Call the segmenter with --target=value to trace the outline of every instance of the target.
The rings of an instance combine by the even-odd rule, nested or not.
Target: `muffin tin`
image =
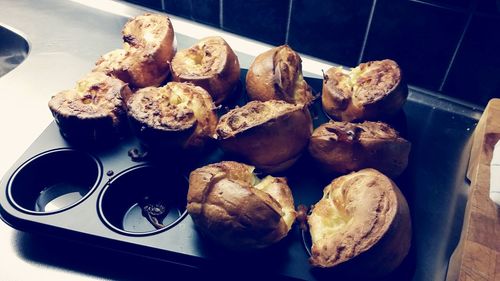
[[[52,122],[6,174],[1,181],[0,212],[2,219],[14,228],[30,232],[44,233],[180,264],[204,269],[247,272],[251,274],[311,280],[323,279],[325,274],[311,269],[308,263],[310,238],[295,225],[285,239],[267,249],[255,252],[230,252],[201,237],[185,210],[189,171],[206,164],[228,159],[221,150],[215,147],[194,158],[183,159],[176,155],[150,160],[130,156],[133,149],[142,150],[136,137],[128,136],[114,144],[85,146],[67,142],[61,135],[56,124]],[[448,259],[459,238],[465,204],[463,179],[465,174],[469,138],[477,121],[477,112],[469,108],[414,91],[401,113],[393,120],[395,125],[412,144],[409,167],[396,181],[408,200],[412,215],[413,233],[412,250],[399,268],[383,280],[428,280],[429,276],[444,276]],[[280,175],[287,177],[296,204],[312,205],[322,197],[322,190],[336,175],[323,175],[305,152],[302,158],[291,168]],[[321,109],[320,98],[311,107],[315,127],[329,120]],[[321,79],[307,78],[308,82],[316,92],[321,91]],[[232,106],[246,103],[245,93]],[[246,71],[242,69],[241,82],[245,80]],[[220,108],[221,114],[228,109]]]

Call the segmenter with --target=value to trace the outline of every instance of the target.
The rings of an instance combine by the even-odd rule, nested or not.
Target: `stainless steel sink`
[[[28,41],[21,35],[15,31],[4,26],[0,25],[0,78],[6,74],[23,62],[27,56],[29,52],[30,47]]]

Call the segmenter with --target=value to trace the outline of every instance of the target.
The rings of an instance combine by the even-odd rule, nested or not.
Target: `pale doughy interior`
[[[172,63],[173,68],[178,75],[203,76],[208,76],[216,74],[220,72],[224,66],[225,46],[226,43],[221,39],[220,40],[216,37],[212,37],[202,41],[190,48],[178,52]]]

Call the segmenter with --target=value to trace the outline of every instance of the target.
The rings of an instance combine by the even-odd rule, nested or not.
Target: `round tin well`
[[[134,235],[143,235],[156,233],[167,229],[173,226],[183,218],[186,214],[186,199],[188,187],[187,179],[184,176],[155,167],[145,165],[131,168],[118,175],[105,187],[100,196],[98,204],[100,216],[105,223],[112,229],[123,234]]]
[[[49,214],[65,210],[77,204],[87,197],[98,184],[102,175],[102,169],[98,160],[91,155],[85,152],[69,149],[58,149],[45,152],[34,157],[20,166],[12,176],[9,182],[7,190],[9,199],[15,207],[25,212],[35,214]]]

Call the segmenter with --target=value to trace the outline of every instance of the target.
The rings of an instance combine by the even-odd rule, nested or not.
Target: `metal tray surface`
[[[14,228],[29,232],[47,234],[152,258],[216,272],[221,269],[238,271],[243,270],[249,274],[308,280],[323,279],[311,271],[303,236],[296,224],[284,240],[267,249],[253,253],[237,253],[224,250],[203,238],[195,229],[190,216],[183,214],[177,222],[167,229],[144,235],[128,235],[115,230],[104,223],[99,205],[100,195],[109,183],[128,170],[149,163],[132,161],[128,154],[129,149],[141,147],[136,139],[130,136],[111,147],[94,147],[76,146],[67,142],[60,134],[57,126],[53,121],[5,175],[0,183],[0,213],[3,220]],[[480,110],[411,89],[410,97],[403,110],[392,122],[412,144],[408,169],[396,181],[409,203],[412,219],[413,234],[411,252],[397,270],[382,280],[444,280],[449,258],[459,239],[467,196],[468,183],[464,180],[470,146],[469,141],[480,114]],[[96,169],[101,174],[97,176],[95,188],[79,203],[67,209],[42,215],[23,211],[9,199],[8,188],[12,177],[25,162],[38,155],[57,149],[68,149],[91,154],[97,161]],[[319,173],[306,152],[296,165],[282,174],[288,178],[296,204],[312,205],[321,198],[323,189],[335,176]],[[193,168],[225,159],[224,153],[216,148],[196,161],[184,166],[179,164],[179,159],[165,159],[160,163],[156,162],[151,165],[172,169],[177,176],[186,177]],[[321,109],[320,98],[312,106],[315,127],[328,120]],[[313,78],[306,78],[315,91],[321,90],[322,80]],[[237,104],[245,103],[244,93]],[[246,71],[242,71],[241,80],[244,83]],[[164,183],[157,183],[168,185],[168,177]]]

